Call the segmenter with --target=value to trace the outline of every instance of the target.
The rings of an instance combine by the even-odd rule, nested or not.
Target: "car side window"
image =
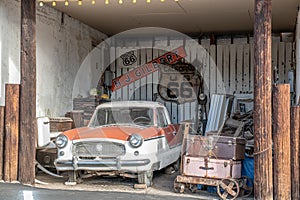
[[[165,115],[164,110],[163,108],[159,108],[157,109],[158,115],[158,126],[161,127],[166,127],[168,126],[168,122]]]

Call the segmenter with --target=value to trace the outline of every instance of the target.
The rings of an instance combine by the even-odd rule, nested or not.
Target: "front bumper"
[[[76,170],[85,170],[104,171],[128,171],[133,172],[144,171],[145,166],[146,168],[150,163],[150,159],[132,160],[121,160],[117,158],[113,159],[85,160],[72,159],[74,160],[55,160],[55,164],[56,168],[59,171]]]

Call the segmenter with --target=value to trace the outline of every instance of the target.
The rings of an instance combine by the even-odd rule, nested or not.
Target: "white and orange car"
[[[69,171],[69,182],[75,182],[79,172],[83,177],[86,175],[118,175],[127,177],[138,178],[138,182],[150,186],[152,183],[153,171],[162,169],[175,163],[179,160],[180,156],[182,140],[182,133],[179,129],[179,125],[172,125],[170,119],[167,109],[162,104],[157,102],[137,101],[122,101],[118,102],[110,102],[99,105],[96,109],[87,127],[79,128],[70,130],[63,133],[56,138],[56,143],[58,150],[58,157],[55,161],[56,170],[61,171]]]

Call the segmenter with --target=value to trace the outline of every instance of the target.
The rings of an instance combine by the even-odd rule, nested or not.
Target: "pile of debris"
[[[201,126],[205,128],[205,132],[201,133],[197,133],[205,136],[209,135],[213,135],[226,136],[238,138],[244,138],[246,141],[245,150],[248,157],[253,157],[254,143],[253,118],[253,99],[249,98],[241,98],[239,99],[232,95],[220,94],[213,94],[211,99],[209,112],[207,120],[207,124],[203,125],[203,121]]]

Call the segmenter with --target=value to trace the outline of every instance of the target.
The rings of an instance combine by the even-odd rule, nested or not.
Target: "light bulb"
[[[150,3],[151,3],[151,0],[148,0],[145,2]]]
[[[119,0],[119,4],[123,4],[123,0]]]
[[[67,0],[65,2],[65,6],[68,6],[69,5],[69,1]]]
[[[52,1],[52,5],[53,7],[56,6],[56,1]]]
[[[95,5],[96,2],[94,1],[96,0],[92,0],[92,5]]]
[[[109,4],[109,0],[105,0],[105,4],[108,5]]]
[[[78,5],[81,6],[82,4],[82,0],[78,0]]]
[[[132,0],[132,3],[136,3],[138,1],[136,0]]]
[[[161,2],[164,2],[166,0],[161,0]]]
[[[40,7],[44,6],[44,2],[42,1],[40,1],[39,4],[39,6],[42,6]]]
[[[179,0],[175,0],[175,2],[179,2]]]

